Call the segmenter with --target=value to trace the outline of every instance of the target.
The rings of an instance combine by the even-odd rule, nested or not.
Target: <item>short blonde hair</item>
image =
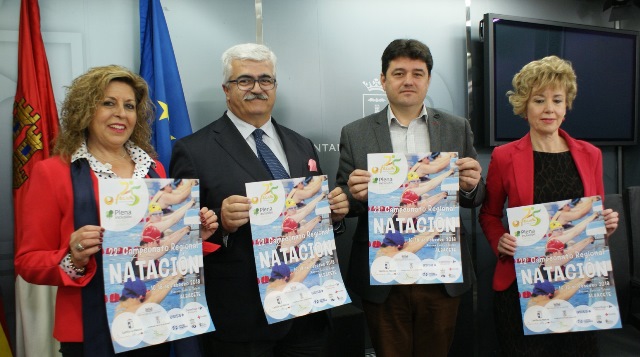
[[[67,161],[86,139],[89,126],[97,109],[97,105],[104,99],[104,93],[108,85],[115,80],[130,85],[135,95],[137,120],[133,131],[129,139],[152,157],[158,157],[150,143],[151,135],[150,123],[154,120],[154,107],[149,97],[149,92],[147,84],[143,78],[122,66],[113,65],[91,68],[88,72],[74,79],[67,89],[66,96],[61,109],[61,129],[53,151]]]
[[[553,88],[563,88],[566,93],[566,98],[567,108],[571,109],[574,100],[577,94],[577,88],[576,75],[570,62],[555,56],[549,56],[539,60],[533,61],[525,65],[513,78],[512,82],[513,90],[507,91],[507,96],[515,114],[525,118],[527,110],[527,104],[533,91],[538,89],[550,87]]]

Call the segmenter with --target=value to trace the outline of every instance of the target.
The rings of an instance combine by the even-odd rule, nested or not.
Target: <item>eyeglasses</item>
[[[226,83],[236,83],[239,90],[245,91],[250,90],[254,88],[257,81],[261,89],[266,90],[270,90],[274,88],[276,83],[276,79],[269,77],[263,77],[256,79],[252,77],[247,76],[243,76],[234,80],[230,80]]]

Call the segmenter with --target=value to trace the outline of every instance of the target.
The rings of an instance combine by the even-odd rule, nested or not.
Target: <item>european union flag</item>
[[[141,56],[140,75],[148,82],[151,98],[156,107],[156,119],[152,125],[152,143],[159,155],[159,159],[168,170],[173,144],[173,140],[181,138],[192,133],[191,126],[181,83],[180,77],[163,11],[159,0],[139,0],[140,12],[140,28]]]

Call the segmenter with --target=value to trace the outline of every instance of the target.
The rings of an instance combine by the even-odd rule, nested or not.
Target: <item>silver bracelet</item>
[[[64,269],[65,267],[67,271],[75,273],[75,275],[79,277],[84,276],[85,270],[86,272],[86,267],[77,267],[73,262],[72,257],[70,251],[65,257],[62,262],[62,265]]]

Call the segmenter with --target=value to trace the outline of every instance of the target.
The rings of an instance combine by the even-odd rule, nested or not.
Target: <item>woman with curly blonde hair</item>
[[[58,286],[53,336],[60,341],[62,356],[114,356],[105,307],[101,247],[104,229],[100,225],[98,210],[98,179],[166,177],[165,170],[160,162],[153,159],[156,154],[150,143],[150,122],[153,118],[153,107],[146,82],[138,75],[121,66],[112,65],[93,68],[73,81],[68,88],[61,112],[62,126],[55,148],[55,156],[37,163],[28,182],[22,211],[17,213],[19,237],[15,262],[16,271],[29,283]],[[160,344],[121,354],[127,356],[169,356],[169,344]],[[205,217],[201,214],[205,233],[215,229],[217,219],[211,212]],[[32,212],[38,212],[36,220]]]
[[[493,277],[495,322],[503,355],[534,356],[542,355],[585,356],[598,354],[597,340],[593,333],[580,332],[576,333],[524,336],[513,257],[517,248],[516,238],[510,234],[502,222],[506,200],[509,207],[514,207],[565,200],[580,197],[599,195],[604,198],[602,155],[600,150],[587,142],[574,139],[560,128],[576,96],[577,90],[576,75],[570,63],[556,56],[550,56],[526,64],[514,77],[512,83],[513,89],[506,93],[515,113],[529,123],[530,131],[523,138],[494,149],[489,166],[486,182],[486,196],[479,215],[479,220],[485,235],[498,259]],[[608,235],[612,233],[618,226],[618,213],[610,209],[602,210]]]

